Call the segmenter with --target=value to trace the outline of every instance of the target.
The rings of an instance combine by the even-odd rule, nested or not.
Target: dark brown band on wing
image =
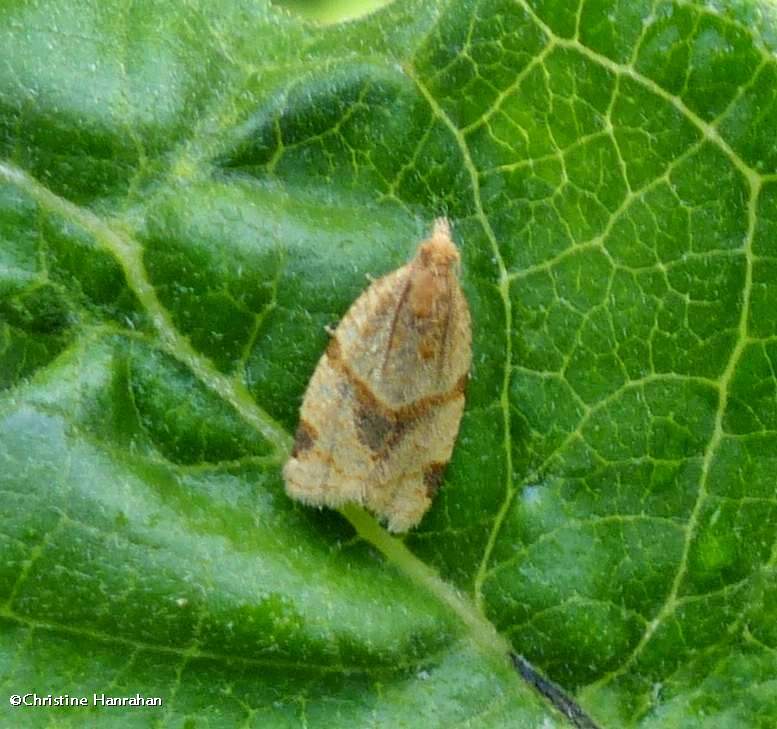
[[[456,399],[464,394],[468,379],[468,373],[463,374],[456,383],[449,391],[420,398],[414,402],[397,408],[392,407],[377,398],[370,387],[357,375],[343,358],[341,348],[337,337],[333,336],[326,353],[331,366],[342,374],[349,382],[353,388],[357,400],[364,410],[373,410],[379,413],[386,419],[396,423],[403,423],[418,419],[433,409]]]
[[[296,432],[292,451],[291,453],[292,457],[296,457],[301,454],[311,449],[318,437],[318,433],[314,426],[304,419],[301,419]]]
[[[442,483],[447,463],[434,462],[425,466],[423,473],[423,481],[426,488],[426,493],[429,498],[433,498],[438,491]]]

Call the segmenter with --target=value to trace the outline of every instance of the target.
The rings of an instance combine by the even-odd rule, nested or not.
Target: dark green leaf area
[[[641,42],[645,31],[644,18],[654,8],[649,0],[637,0],[627,3],[620,0],[594,0],[586,4],[579,17],[579,33],[584,45],[617,62],[626,62],[632,58],[635,46]],[[619,24],[617,28],[613,25],[614,16],[618,18]]]
[[[14,60],[3,72],[0,94],[0,148],[5,158],[12,159],[56,191],[77,202],[135,194],[134,184],[143,178],[154,179],[162,169],[160,157],[175,152],[182,139],[192,135],[203,115],[208,115],[214,96],[234,81],[235,63],[256,47],[255,27],[280,19],[262,5],[235,3],[216,13],[205,7],[188,15],[173,7],[140,5],[127,8],[88,2],[75,6],[11,5],[5,11],[0,37],[5,57]],[[283,32],[271,34],[260,43],[266,62],[298,37],[298,29],[287,23]],[[229,30],[231,51],[225,56],[220,34]]]
[[[112,394],[116,400],[119,396],[115,389],[126,386],[128,402],[134,409],[134,413],[124,412],[115,421],[127,423],[136,418],[139,429],[168,460],[186,464],[228,461],[268,454],[268,448],[261,438],[231,409],[193,377],[189,371],[170,358],[134,345],[129,351],[126,361],[119,361]]]
[[[646,624],[656,612],[670,587],[671,577],[667,570],[678,558],[682,550],[682,529],[672,518],[644,516],[593,516],[583,520],[569,518],[574,507],[543,503],[558,497],[560,483],[543,482],[527,489],[521,503],[510,516],[511,547],[500,549],[500,565],[489,574],[486,589],[498,614],[505,620],[505,629],[527,638],[527,653],[536,659],[557,650],[558,641],[566,641],[575,646],[574,655],[567,655],[563,667],[566,682],[582,684],[598,673],[616,667],[621,654],[637,641]],[[536,538],[517,525],[521,516],[535,514],[547,525],[558,525]],[[570,556],[575,564],[574,577],[568,573]],[[589,621],[600,622],[595,629]],[[572,502],[573,493],[564,493]],[[577,616],[569,620],[569,612]]]
[[[277,304],[277,288],[283,265],[281,251],[276,241],[258,228],[259,212],[246,219],[240,207],[248,201],[239,190],[226,190],[218,186],[204,188],[197,186],[160,200],[153,212],[144,251],[144,261],[161,302],[173,317],[176,327],[186,334],[192,344],[226,372],[243,366],[257,335]]]
[[[129,288],[115,259],[97,246],[91,237],[59,215],[39,206],[28,195],[5,186],[0,192],[0,231],[2,267],[0,277],[0,386],[7,387],[30,377],[40,368],[50,364],[76,337],[80,327],[113,328],[139,330],[146,326],[146,318],[134,294]]]
[[[37,215],[36,207],[22,195],[7,187],[0,191],[0,283],[0,388],[8,388],[47,364],[59,354],[69,340],[69,330],[74,318],[74,313],[61,289],[52,283],[41,269],[40,258],[40,239],[26,222]]]
[[[38,242],[38,248],[45,275],[69,297],[75,316],[84,324],[111,329],[135,331],[147,330],[149,325],[148,314],[127,282],[124,273],[115,258],[104,250],[95,239],[61,215],[44,215],[42,219]]]
[[[661,9],[641,43],[636,63],[637,68],[672,93],[681,96],[690,109],[706,120],[713,120],[726,111],[742,86],[749,83],[757,71],[762,57],[745,27],[726,22],[701,8],[692,6],[673,7],[667,3]]]
[[[307,191],[315,181],[318,194],[329,189],[328,199],[320,202],[332,204],[331,185],[335,179],[338,190],[371,191],[380,190],[387,200],[406,205],[423,205],[459,218],[471,212],[471,203],[459,193],[468,180],[458,154],[451,154],[446,126],[435,118],[405,74],[378,66],[348,63],[322,69],[278,91],[267,106],[263,106],[236,129],[227,149],[214,160],[217,167],[230,177],[281,177],[289,184]],[[343,199],[339,196],[334,205],[341,205]]]
[[[739,103],[732,106],[721,122],[721,128],[737,152],[760,173],[773,174],[777,166],[777,142],[772,132],[777,121],[777,71],[771,63],[762,65],[748,84]]]
[[[725,426],[733,434],[758,436],[766,431],[772,435],[777,428],[777,413],[773,406],[777,392],[777,384],[774,379],[775,365],[777,361],[777,342],[773,343],[754,343],[743,351],[741,365],[733,379],[731,391],[731,405],[726,415]]]
[[[688,584],[683,588],[692,593],[723,588],[741,581],[757,570],[769,557],[772,545],[772,532],[770,525],[776,515],[774,505],[757,498],[738,503],[724,497],[709,498],[705,509],[699,516],[699,528],[692,544],[689,557],[691,561]]]
[[[536,24],[531,22],[528,12],[518,4],[503,0],[488,0],[479,5],[477,12],[471,15],[448,10],[417,55],[413,65],[429,79],[429,89],[441,103],[458,128],[465,128],[480,121],[484,109],[492,106],[500,94],[510,89],[514,85],[516,77],[535,61],[533,57],[547,44],[547,36]]]
[[[70,313],[67,303],[56,288],[37,282],[16,294],[4,297],[0,307],[0,388],[7,388],[28,376],[57,356],[67,344]]]
[[[611,113],[615,124],[615,139],[625,167],[628,184],[632,189],[641,190],[646,194],[663,187],[662,175],[669,169],[668,165],[687,153],[688,148],[700,141],[699,130],[675,106],[667,102],[658,102],[654,95],[645,86],[631,79],[621,78]],[[653,220],[653,225],[670,228],[666,219]],[[651,114],[646,117],[644,111],[646,103],[651,106]],[[667,246],[663,252],[671,254]]]

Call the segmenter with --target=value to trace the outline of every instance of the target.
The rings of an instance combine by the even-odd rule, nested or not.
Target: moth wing
[[[424,415],[413,421],[394,448],[387,450],[383,458],[376,461],[365,494],[365,505],[388,522],[388,530],[396,532],[405,531],[417,525],[429,507],[440,485],[447,463],[450,459],[464,406],[464,394],[459,394],[451,399],[431,407]]]
[[[319,362],[306,392],[300,414],[300,421],[292,454],[284,467],[283,473],[289,495],[307,504],[337,507],[349,501],[363,502],[366,479],[372,467],[367,449],[359,448],[353,415],[353,388],[332,365],[329,355],[325,353]]]

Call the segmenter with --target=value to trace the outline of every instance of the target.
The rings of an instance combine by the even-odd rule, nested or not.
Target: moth
[[[465,392],[471,361],[471,328],[469,310],[459,282],[459,253],[453,242],[447,219],[436,219],[430,238],[421,242],[412,261],[372,283],[354,302],[334,332],[311,378],[304,397],[292,453],[282,470],[288,495],[306,504],[336,508],[348,502],[359,503],[385,521],[390,531],[403,532],[417,525],[430,505],[440,485],[456,439],[465,401]]]

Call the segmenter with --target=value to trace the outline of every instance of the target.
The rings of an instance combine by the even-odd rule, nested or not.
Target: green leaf
[[[777,9],[768,1],[487,0],[447,3],[402,0],[360,21],[320,29],[260,0],[178,4],[42,0],[4,3],[0,17],[0,705],[8,726],[323,727],[523,727],[568,725],[622,727],[772,727],[777,708]],[[280,479],[304,389],[333,325],[365,286],[365,274],[378,275],[403,263],[440,213],[452,219],[474,321],[474,362],[462,430],[441,493],[418,529],[399,541],[357,509],[318,511],[290,502]],[[162,707],[10,707],[10,695],[45,696],[160,696]],[[536,673],[526,683],[508,660],[511,649],[570,694],[579,710]]]

